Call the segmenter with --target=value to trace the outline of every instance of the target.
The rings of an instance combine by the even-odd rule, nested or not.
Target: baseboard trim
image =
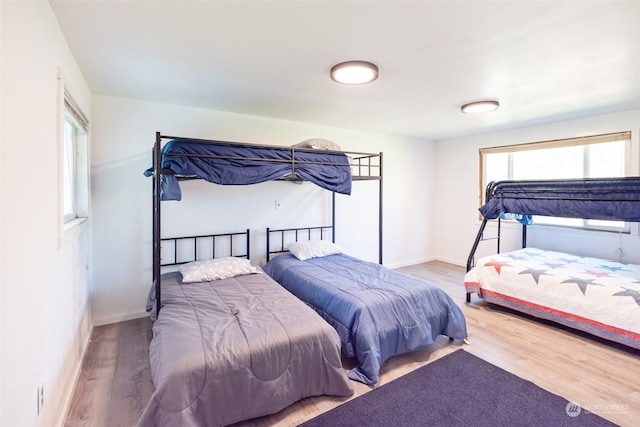
[[[126,321],[140,318],[149,316],[149,313],[145,311],[140,311],[138,312],[130,313],[113,316],[107,318],[99,319],[94,319],[94,327]]]
[[[94,326],[93,321],[90,325],[89,332],[82,346],[81,356],[77,365],[74,370],[73,376],[73,386],[68,394],[65,398],[62,404],[63,411],[61,411],[61,416],[56,421],[55,425],[61,427],[65,425],[67,416],[69,412],[82,371],[84,363],[95,325]]]
[[[466,262],[462,262],[455,260],[445,259],[447,258],[436,257],[434,260],[450,264],[466,268]]]
[[[430,257],[426,258],[420,259],[404,262],[391,264],[387,265],[388,268],[395,269],[424,263],[432,261],[436,260],[435,259],[434,257]]]
[[[425,263],[429,262],[436,261],[442,262],[462,267],[466,267],[466,264],[456,260],[452,260],[444,258],[438,257],[427,257],[429,258],[420,259],[406,262],[398,263],[387,265],[388,268],[394,269]]]

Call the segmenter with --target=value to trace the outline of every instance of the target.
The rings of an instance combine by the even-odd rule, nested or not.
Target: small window
[[[481,184],[480,201],[484,204],[484,190],[489,182],[503,180],[562,179],[620,177],[630,175],[632,171],[627,171],[631,156],[631,132],[618,133],[586,137],[480,149]],[[629,225],[619,221],[608,221],[567,218],[544,217],[536,216],[534,222],[540,224],[564,226],[616,231],[629,231]]]
[[[68,224],[80,218],[86,218],[88,214],[88,170],[89,166],[88,159],[88,121],[69,93],[65,89],[64,96],[64,105],[62,141],[62,160],[61,164],[62,170],[62,207],[64,223]]]

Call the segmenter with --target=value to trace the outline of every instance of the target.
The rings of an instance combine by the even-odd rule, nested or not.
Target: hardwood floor
[[[444,289],[460,306],[466,317],[469,335],[469,345],[459,342],[452,343],[445,337],[439,337],[430,349],[392,358],[384,364],[381,372],[379,386],[460,348],[532,382],[549,391],[581,405],[590,411],[622,426],[638,425],[640,418],[640,352],[600,340],[596,338],[488,305],[474,296],[471,304],[466,304],[463,282],[464,268],[440,262],[430,262],[399,269],[404,272],[426,278]],[[153,391],[148,360],[148,344],[151,338],[149,318],[144,318],[95,328],[65,425],[77,427],[83,426],[133,426]],[[295,426],[348,400],[323,396],[301,400],[277,414],[237,424],[236,427],[281,426]],[[371,390],[368,386],[354,382],[354,398]],[[345,369],[352,366],[350,361],[345,360]]]
[[[151,321],[148,317],[130,321],[107,325],[94,328],[74,395],[64,426],[85,427],[122,427],[133,426],[137,421],[154,390],[150,371],[148,355],[148,346],[151,339]]]

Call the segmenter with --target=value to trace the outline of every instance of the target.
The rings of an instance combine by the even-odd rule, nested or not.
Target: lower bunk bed
[[[525,313],[534,317],[552,321],[612,341],[640,350],[640,265],[626,264],[606,260],[532,248],[525,248],[519,250],[480,258],[475,267],[465,275],[464,282],[467,293],[476,293],[487,302]]]
[[[535,215],[575,218],[640,222],[640,176],[628,178],[518,181],[491,182],[486,188],[486,202],[480,209],[483,219],[467,262],[467,272],[464,279],[468,303],[472,294],[476,293],[487,302],[512,309],[636,349],[640,349],[640,265],[619,262],[591,257],[527,247],[527,227],[533,224]],[[522,249],[500,254],[500,222],[501,218],[517,218],[522,224]],[[485,239],[483,235],[488,220],[498,220],[498,235],[487,238],[498,240],[497,254],[482,257],[476,263],[474,259],[479,242]]]
[[[268,262],[263,267],[264,271],[290,292],[310,306],[335,328],[342,342],[342,352],[347,357],[356,360],[356,366],[348,373],[351,379],[367,384],[376,384],[381,366],[389,357],[427,348],[441,335],[460,340],[467,340],[466,319],[457,304],[441,289],[428,281],[344,254],[337,245],[328,240],[298,240],[311,238],[311,229],[329,229],[333,227],[314,227],[276,230],[267,229]],[[287,242],[285,235],[292,236],[293,241]],[[276,242],[271,249],[275,237]]]
[[[177,271],[162,274],[162,307],[154,321],[150,352],[151,372],[155,390],[137,425],[142,426],[220,426],[275,413],[305,397],[320,395],[350,396],[354,392],[341,362],[339,336],[321,317],[246,259],[229,256],[218,259],[203,260],[186,263]],[[152,288],[147,308],[154,318],[154,292]],[[196,236],[200,239],[217,236]]]

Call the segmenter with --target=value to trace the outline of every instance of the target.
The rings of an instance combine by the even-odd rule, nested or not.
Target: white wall
[[[72,56],[48,2],[42,1],[4,2],[0,3],[1,33],[1,101],[0,198],[2,205],[0,217],[0,312],[1,316],[0,337],[0,425],[10,427],[61,425],[91,328],[89,305],[89,223],[59,237],[58,207],[57,116],[57,74],[60,67],[85,113],[89,114],[91,94]],[[44,385],[45,407],[41,414],[37,415],[36,387],[42,381]]]
[[[395,266],[424,261],[433,257],[435,249],[431,235],[433,190],[435,173],[434,144],[430,142],[321,126],[119,98],[105,95],[93,95],[92,148],[93,276],[93,312],[96,325],[144,315],[144,306],[151,282],[151,179],[143,176],[143,171],[151,166],[151,151],[157,130],[167,135],[277,145],[289,145],[310,138],[326,138],[334,141],[347,151],[384,152],[384,264]],[[182,183],[183,197],[182,202],[163,202],[163,236],[173,236],[193,233],[234,231],[250,228],[252,233],[252,261],[262,265],[265,257],[265,228],[318,225],[330,223],[329,193],[307,182],[301,185],[283,182],[272,182],[249,186],[221,186],[198,181]],[[377,184],[372,182],[354,182],[352,196],[337,195],[337,241],[349,254],[377,262]],[[281,201],[282,208],[275,210],[275,200]]]
[[[435,235],[438,259],[464,266],[480,223],[478,214],[479,200],[479,148],[610,133],[631,130],[635,153],[633,163],[636,175],[640,169],[640,161],[637,156],[640,124],[640,109],[624,112],[534,126],[437,142],[436,155],[437,165],[436,215],[438,219]],[[638,236],[622,235],[615,233],[591,232],[547,227],[535,226],[528,229],[528,245],[548,249],[618,260],[618,247],[622,248],[625,256],[620,259],[624,262],[640,262],[640,243]],[[503,243],[502,250],[516,249],[520,243],[520,227],[507,225],[506,239]],[[479,251],[480,256],[495,250],[495,242],[483,242]]]
[[[2,106],[4,104],[2,86],[3,78],[2,55],[0,54],[0,165],[3,165],[2,148],[4,139]],[[4,209],[3,199],[2,195],[3,181],[2,173],[0,173],[0,255],[3,245],[3,235],[2,231],[3,217],[2,213]],[[2,336],[2,331],[0,326],[0,384],[4,383],[3,372],[2,353],[3,355]],[[0,319],[2,319],[2,305],[3,273],[2,262],[0,262]],[[0,3],[0,53],[2,52],[2,37],[3,33],[2,28],[3,7]],[[3,403],[3,390],[0,385],[0,423],[3,418],[2,401]]]
[[[2,104],[4,104],[4,99],[2,96],[2,84],[3,80],[2,75],[2,59],[3,55],[0,54],[0,165],[3,165],[2,156],[2,149],[4,138],[4,132],[2,124]],[[3,185],[2,173],[0,173],[0,255],[4,245],[2,243],[3,239],[2,234],[3,225],[2,214],[4,210],[4,205],[2,202],[2,191]],[[0,384],[4,384],[4,381],[2,357],[3,350],[2,349],[2,328],[0,325]],[[0,262],[0,319],[3,319],[2,312],[2,289],[4,286],[2,268],[2,262]],[[2,20],[2,6],[0,3],[0,52],[2,52],[3,41]],[[2,402],[4,402],[2,390],[2,386],[0,386],[0,422],[2,422]]]

